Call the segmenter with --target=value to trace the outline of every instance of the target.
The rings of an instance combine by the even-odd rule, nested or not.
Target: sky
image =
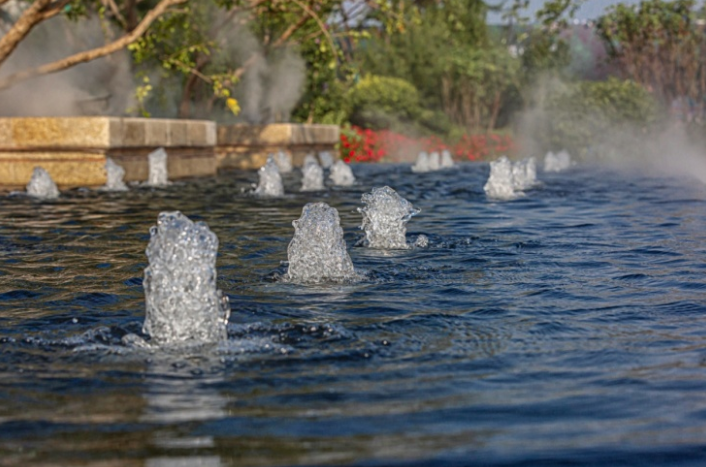
[[[600,16],[604,13],[606,7],[612,5],[619,3],[630,4],[635,4],[639,3],[639,0],[585,0],[577,13],[575,18],[583,20],[594,19]],[[534,13],[544,4],[544,0],[530,0],[529,13],[527,16],[533,19],[534,17]],[[493,15],[489,15],[488,21],[495,22],[499,20],[499,16]],[[496,0],[491,0],[487,3],[496,3]]]

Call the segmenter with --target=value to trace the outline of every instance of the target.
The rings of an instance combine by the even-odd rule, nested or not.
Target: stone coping
[[[45,149],[59,151],[69,149],[95,150],[96,149],[160,147],[167,149],[173,147],[212,147],[216,145],[216,123],[211,121],[195,120],[106,117],[22,117],[18,118],[0,118],[0,151],[15,151]]]
[[[227,125],[218,125],[217,132],[217,146],[283,146],[316,144],[321,145],[334,145],[339,142],[340,134],[340,129],[337,125],[309,124],[275,123],[276,124],[258,125],[241,124]]]

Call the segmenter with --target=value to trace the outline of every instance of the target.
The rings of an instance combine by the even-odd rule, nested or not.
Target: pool
[[[256,172],[233,172],[206,179],[175,183],[164,189],[136,188],[123,194],[73,189],[56,201],[40,202],[17,196],[0,196],[0,465],[162,466],[402,465],[701,465],[706,459],[706,186],[692,180],[596,166],[578,166],[559,173],[537,173],[542,184],[511,201],[488,200],[482,188],[489,174],[488,164],[461,164],[454,169],[413,175],[409,165],[354,165],[358,185],[299,194],[299,174],[285,175],[286,197],[260,200],[244,193],[257,179]],[[140,332],[145,313],[142,280],[149,229],[165,210],[179,210],[193,220],[204,220],[219,238],[218,287],[229,296],[232,309],[225,349],[196,352],[150,352],[122,345],[123,335]],[[289,243],[304,203],[321,200],[338,209],[352,262],[364,279],[357,283],[301,285],[281,281]],[[387,251],[353,246],[361,239],[361,194],[388,184],[422,211],[408,223],[407,239],[427,235],[429,247]]]

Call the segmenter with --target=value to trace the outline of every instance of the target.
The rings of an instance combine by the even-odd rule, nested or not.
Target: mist
[[[516,139],[522,149],[521,157],[535,156],[541,161],[548,151],[569,150],[572,160],[591,164],[598,164],[622,169],[644,171],[659,175],[693,178],[706,184],[706,150],[688,134],[688,124],[662,110],[657,121],[646,126],[627,122],[616,123],[600,112],[588,109],[579,116],[556,115],[549,108],[549,100],[552,93],[559,91],[569,85],[556,78],[544,78],[533,87],[531,95],[532,106],[517,114],[514,121]],[[562,135],[562,126],[567,127],[575,125],[591,137],[588,144],[577,148],[557,147],[555,140],[549,141],[555,135]],[[567,146],[578,141],[569,139]]]
[[[37,116],[124,115],[133,105],[134,88],[129,55],[125,51],[120,51],[109,56],[70,68],[64,71],[26,80],[0,92],[0,116]],[[48,63],[82,51],[103,45],[107,40],[98,18],[89,18],[74,22],[58,16],[37,25],[0,68],[0,77]]]

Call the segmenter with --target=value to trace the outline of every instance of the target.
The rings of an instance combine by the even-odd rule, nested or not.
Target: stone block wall
[[[301,165],[306,154],[328,151],[337,158],[336,146],[339,140],[339,127],[332,125],[272,124],[268,125],[218,125],[210,121],[105,117],[27,118],[0,118],[0,190],[23,189],[29,181],[34,167],[40,166],[47,170],[60,188],[103,186],[106,182],[105,163],[108,156],[125,169],[125,181],[146,181],[149,173],[148,154],[161,146],[168,153],[168,177],[173,180],[185,178],[215,175],[219,169],[257,169],[265,164],[268,153],[283,151],[291,156],[294,165]]]

